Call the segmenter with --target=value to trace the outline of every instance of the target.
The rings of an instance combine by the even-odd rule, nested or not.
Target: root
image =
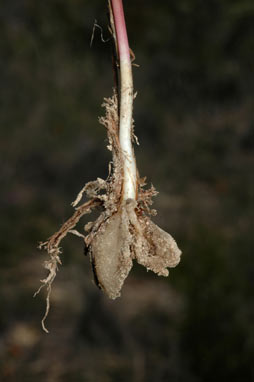
[[[49,272],[47,278],[40,280],[42,284],[36,292],[35,291],[34,297],[39,294],[42,288],[46,287],[47,291],[46,298],[46,310],[41,322],[43,330],[48,333],[48,331],[45,325],[45,321],[48,315],[50,307],[50,296],[53,282],[56,276],[58,269],[58,265],[61,264],[60,253],[61,255],[61,249],[59,246],[63,238],[69,233],[73,233],[72,229],[76,226],[79,221],[81,217],[88,213],[90,213],[92,209],[101,204],[100,200],[93,199],[77,208],[72,217],[67,220],[57,232],[53,235],[45,242],[39,243],[39,249],[43,249],[46,250],[50,258],[44,262],[44,268]],[[76,233],[82,236],[77,230]]]
[[[40,243],[39,248],[46,250],[50,259],[44,262],[44,267],[48,272],[47,278],[40,280],[42,284],[34,296],[38,294],[46,286],[46,310],[41,322],[43,330],[48,333],[45,322],[50,309],[50,297],[52,286],[58,270],[58,266],[61,262],[61,242],[69,232],[83,238],[90,257],[94,273],[94,277],[97,284],[110,298],[114,299],[120,296],[122,286],[132,267],[134,259],[149,270],[163,276],[168,276],[168,267],[175,267],[180,260],[181,253],[172,237],[153,223],[148,216],[157,214],[155,210],[151,209],[152,199],[157,193],[153,186],[149,189],[145,189],[145,178],[137,180],[137,200],[131,199],[124,200],[122,196],[123,188],[123,155],[120,147],[118,129],[119,124],[118,117],[118,103],[116,93],[112,98],[104,99],[103,105],[106,111],[106,115],[98,120],[106,127],[108,138],[108,148],[112,153],[112,163],[109,167],[110,171],[107,180],[99,179],[88,183],[81,189],[72,205],[75,209],[73,215],[64,223],[60,229],[45,242]],[[96,220],[85,225],[86,235],[77,231],[75,227],[82,217],[98,207],[102,208],[102,212]],[[77,207],[85,194],[88,201]]]

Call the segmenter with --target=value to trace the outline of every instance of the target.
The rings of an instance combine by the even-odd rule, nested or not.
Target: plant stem
[[[115,26],[118,52],[120,67],[120,112],[119,135],[120,145],[123,157],[123,171],[124,175],[123,184],[123,190],[122,194],[123,200],[132,199],[136,199],[137,193],[137,174],[135,157],[132,145],[132,128],[133,122],[132,118],[133,102],[133,90],[132,67],[127,33],[124,15],[122,0],[111,0]]]

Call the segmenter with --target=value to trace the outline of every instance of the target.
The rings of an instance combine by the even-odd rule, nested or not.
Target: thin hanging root
[[[46,333],[50,333],[49,332],[45,325],[45,321],[48,315],[50,308],[50,298],[52,287],[52,283],[54,279],[54,277],[51,282],[47,285],[46,305],[46,309],[43,317],[41,321],[42,328]],[[35,297],[45,285],[42,285],[34,295],[33,297]]]
[[[45,249],[50,257],[50,259],[44,262],[44,268],[49,272],[47,277],[41,281],[42,284],[34,294],[34,298],[38,294],[39,294],[42,288],[46,287],[47,291],[46,296],[46,310],[41,322],[43,330],[48,333],[48,331],[45,326],[45,321],[48,315],[50,307],[50,296],[52,288],[52,284],[56,276],[58,268],[58,264],[62,265],[61,264],[60,256],[61,252],[61,248],[59,246],[62,240],[69,232],[85,237],[77,231],[71,229],[76,226],[82,216],[91,212],[91,210],[101,204],[100,200],[93,199],[83,204],[77,208],[72,217],[67,220],[57,232],[53,235],[45,242],[39,244],[39,249]]]
[[[59,231],[58,231],[53,235],[45,242],[40,244],[40,248],[43,248],[47,250],[49,254],[54,253],[58,248],[59,250],[59,245],[61,241],[67,234],[71,229],[75,227],[81,218],[83,216],[91,212],[91,210],[98,206],[102,204],[102,202],[98,199],[95,198],[83,204],[79,207],[76,210],[72,216],[72,217],[67,220],[62,226]],[[59,251],[57,254],[58,255]]]

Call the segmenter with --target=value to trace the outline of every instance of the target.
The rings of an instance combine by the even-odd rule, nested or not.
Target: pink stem
[[[119,55],[120,60],[126,60],[124,61],[130,60],[130,53],[128,39],[125,20],[123,7],[122,0],[111,0],[114,18],[116,32],[118,45]]]

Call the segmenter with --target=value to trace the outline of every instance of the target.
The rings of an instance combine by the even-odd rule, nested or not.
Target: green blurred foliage
[[[103,43],[97,28],[91,49],[89,45],[95,18],[102,27],[105,40],[110,37],[107,30],[106,1],[58,1],[4,0],[0,6],[0,126],[1,215],[0,260],[0,379],[4,381],[148,381],[207,382],[216,380],[249,381],[253,380],[254,332],[253,280],[254,142],[253,94],[254,8],[253,1],[220,0],[142,1],[124,1],[130,44],[140,68],[133,67],[135,87],[138,92],[134,110],[137,135],[141,144],[136,149],[139,170],[160,192],[154,203],[159,213],[155,221],[174,236],[183,252],[182,262],[170,275],[169,279],[159,279],[136,265],[125,285],[122,298],[113,302],[109,301],[92,285],[88,258],[84,258],[82,244],[70,237],[63,242],[63,262],[52,292],[52,309],[47,323],[52,332],[47,336],[40,332],[39,322],[44,310],[44,295],[31,299],[43,275],[41,264],[46,257],[36,250],[37,243],[51,235],[72,212],[70,204],[85,183],[98,177],[106,178],[110,156],[106,149],[104,128],[98,123],[103,97],[111,96],[113,83],[110,42]]]

